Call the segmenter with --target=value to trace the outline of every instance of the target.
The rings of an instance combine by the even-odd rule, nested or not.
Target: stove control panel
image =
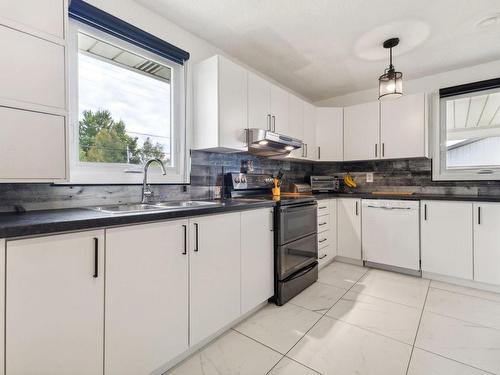
[[[256,174],[234,173],[229,173],[226,178],[233,190],[239,190],[262,189],[269,189],[273,183],[273,179],[271,175],[267,174]]]

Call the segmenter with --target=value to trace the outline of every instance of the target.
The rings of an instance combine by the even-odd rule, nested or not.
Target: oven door
[[[317,233],[302,238],[284,245],[277,246],[276,253],[276,258],[277,274],[278,280],[283,280],[298,271],[316,262],[318,254],[317,241]]]
[[[277,243],[279,246],[295,240],[317,232],[317,203],[315,202],[302,204],[294,205],[280,207],[277,223]]]

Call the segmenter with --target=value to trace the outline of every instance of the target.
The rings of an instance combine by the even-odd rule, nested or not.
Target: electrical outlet
[[[366,173],[366,182],[369,183],[373,183],[374,177],[374,176],[373,172],[368,172],[370,173]]]

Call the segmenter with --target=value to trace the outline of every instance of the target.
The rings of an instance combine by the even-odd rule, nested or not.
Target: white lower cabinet
[[[500,285],[500,204],[496,203],[474,203],[474,280],[485,283]]]
[[[274,254],[273,221],[273,209],[260,209],[258,210],[246,211],[241,213],[241,315],[246,313],[261,303],[266,301],[274,295]]]
[[[327,222],[328,224],[327,228],[324,226],[318,226],[318,260],[320,267],[321,267],[331,262],[337,254],[337,203],[336,199],[324,199],[319,201],[318,202],[318,225]]]
[[[190,219],[190,283],[189,292],[190,341],[190,345],[194,345],[218,331],[240,316],[240,213],[225,214],[201,217]]]
[[[10,375],[84,375],[103,374],[104,294],[104,230],[96,230],[38,238],[7,241],[6,273],[6,373]]]
[[[473,279],[473,236],[472,213],[472,203],[468,202],[433,201],[421,201],[421,211],[421,251],[422,271],[471,280]]]
[[[106,231],[106,260],[105,365],[105,375],[149,374],[188,349],[188,269],[187,236],[188,220],[163,222],[110,229]]]
[[[337,226],[338,230],[337,239],[338,242],[337,255],[340,256],[358,260],[362,260],[361,247],[361,200],[354,198],[341,198],[337,200],[338,204]]]

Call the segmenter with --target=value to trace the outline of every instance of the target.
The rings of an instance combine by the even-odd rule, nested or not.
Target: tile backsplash
[[[340,176],[349,171],[358,183],[357,191],[363,192],[380,191],[411,191],[424,194],[485,195],[500,195],[500,181],[452,181],[440,182],[432,181],[432,161],[426,158],[359,162],[328,162],[314,163],[272,159],[240,153],[226,154],[192,151],[191,156],[191,185],[154,185],[155,196],[157,200],[211,199],[217,197],[218,191],[217,187],[221,185],[222,166],[226,172],[236,172],[241,170],[242,165],[252,164],[254,173],[264,173],[275,174],[281,169],[284,173],[284,186],[291,182],[303,182],[310,174],[323,175],[336,175]],[[141,185],[62,185],[40,184],[0,184],[0,212],[5,211],[65,208],[121,203],[136,202],[140,199]],[[374,174],[374,181],[370,183],[366,182],[366,175],[369,171]]]
[[[354,162],[318,163],[314,164],[312,173],[320,175],[335,175],[342,176],[348,172],[353,176],[358,185],[355,191],[366,192],[379,191],[398,192],[409,191],[424,194],[476,195],[500,195],[500,181],[432,181],[432,160],[425,158],[385,160]],[[373,173],[373,182],[366,182],[366,175],[369,171]]]

